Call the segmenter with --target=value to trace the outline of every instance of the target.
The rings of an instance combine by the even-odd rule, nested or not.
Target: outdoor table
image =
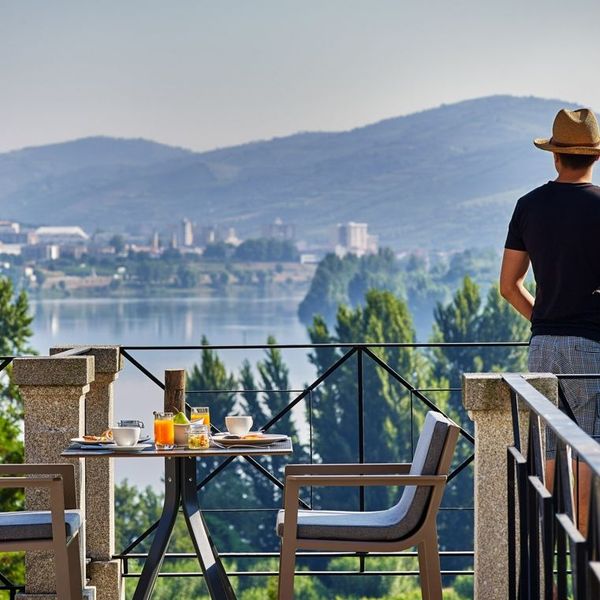
[[[150,597],[170,540],[180,504],[181,504],[189,533],[193,543],[208,589],[210,597],[215,600],[236,600],[236,597],[208,530],[198,502],[196,466],[196,458],[204,456],[217,456],[230,457],[234,456],[289,455],[293,450],[290,438],[267,446],[218,448],[214,447],[204,450],[193,450],[183,447],[177,447],[171,450],[158,450],[152,445],[140,452],[115,451],[107,447],[88,449],[84,447],[71,447],[62,452],[61,456],[71,458],[114,457],[133,458],[163,457],[165,461],[165,493],[163,509],[149,553],[143,568],[132,600],[146,600]]]

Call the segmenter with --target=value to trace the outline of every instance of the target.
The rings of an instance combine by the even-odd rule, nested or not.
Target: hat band
[[[557,141],[553,138],[551,138],[550,143],[557,147],[570,148],[575,147],[579,147],[596,148],[600,147],[600,140],[595,143],[562,143]]]

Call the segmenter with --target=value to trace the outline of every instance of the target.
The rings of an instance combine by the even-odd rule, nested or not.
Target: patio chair
[[[54,555],[57,600],[82,600],[83,584],[78,534],[83,523],[81,511],[76,509],[74,466],[70,464],[0,464],[0,489],[17,488],[45,488],[49,490],[50,498],[50,511],[21,511],[0,513],[0,552],[41,550],[52,551]]]
[[[279,511],[276,529],[282,540],[279,573],[279,600],[291,600],[293,595],[296,549],[333,551],[374,552],[397,552],[413,546],[418,547],[421,588],[424,600],[438,600],[442,598],[442,590],[436,521],[436,516],[443,494],[459,431],[457,425],[439,413],[428,412],[415,451],[412,463],[392,464],[346,464],[288,465],[285,470],[284,510]],[[360,512],[354,511],[298,510],[299,489],[307,486],[405,486],[398,503],[386,510]]]

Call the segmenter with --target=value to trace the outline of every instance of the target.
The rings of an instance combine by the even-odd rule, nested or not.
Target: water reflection
[[[204,334],[212,344],[224,345],[265,343],[268,336],[273,334],[281,343],[306,343],[308,339],[305,328],[297,319],[296,310],[301,298],[247,295],[213,298],[159,299],[73,299],[32,302],[34,336],[33,345],[41,354],[47,354],[49,346],[79,344],[160,345],[198,345]],[[152,422],[152,411],[162,408],[162,391],[131,364],[127,364],[117,382],[115,390],[115,420],[140,417],[149,427]],[[199,351],[162,352],[156,351],[136,351],[134,356],[161,379],[165,368],[189,368],[199,360]],[[126,478],[139,485],[159,485],[162,470],[160,464],[152,465],[152,461],[144,460],[142,464],[134,459],[121,459],[116,462],[116,479]],[[289,366],[292,385],[299,387],[313,378],[313,370],[303,350],[284,351],[284,358]],[[237,372],[245,358],[255,363],[262,355],[261,351],[234,350],[220,353],[228,368]]]

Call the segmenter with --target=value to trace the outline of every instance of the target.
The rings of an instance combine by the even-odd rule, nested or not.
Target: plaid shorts
[[[529,349],[528,367],[531,372],[548,372],[556,374],[586,374],[599,374],[598,379],[561,379],[559,384],[579,427],[600,442],[600,343],[585,338],[570,336],[537,335],[532,338]],[[546,458],[554,458],[556,451],[556,437],[548,432]]]

